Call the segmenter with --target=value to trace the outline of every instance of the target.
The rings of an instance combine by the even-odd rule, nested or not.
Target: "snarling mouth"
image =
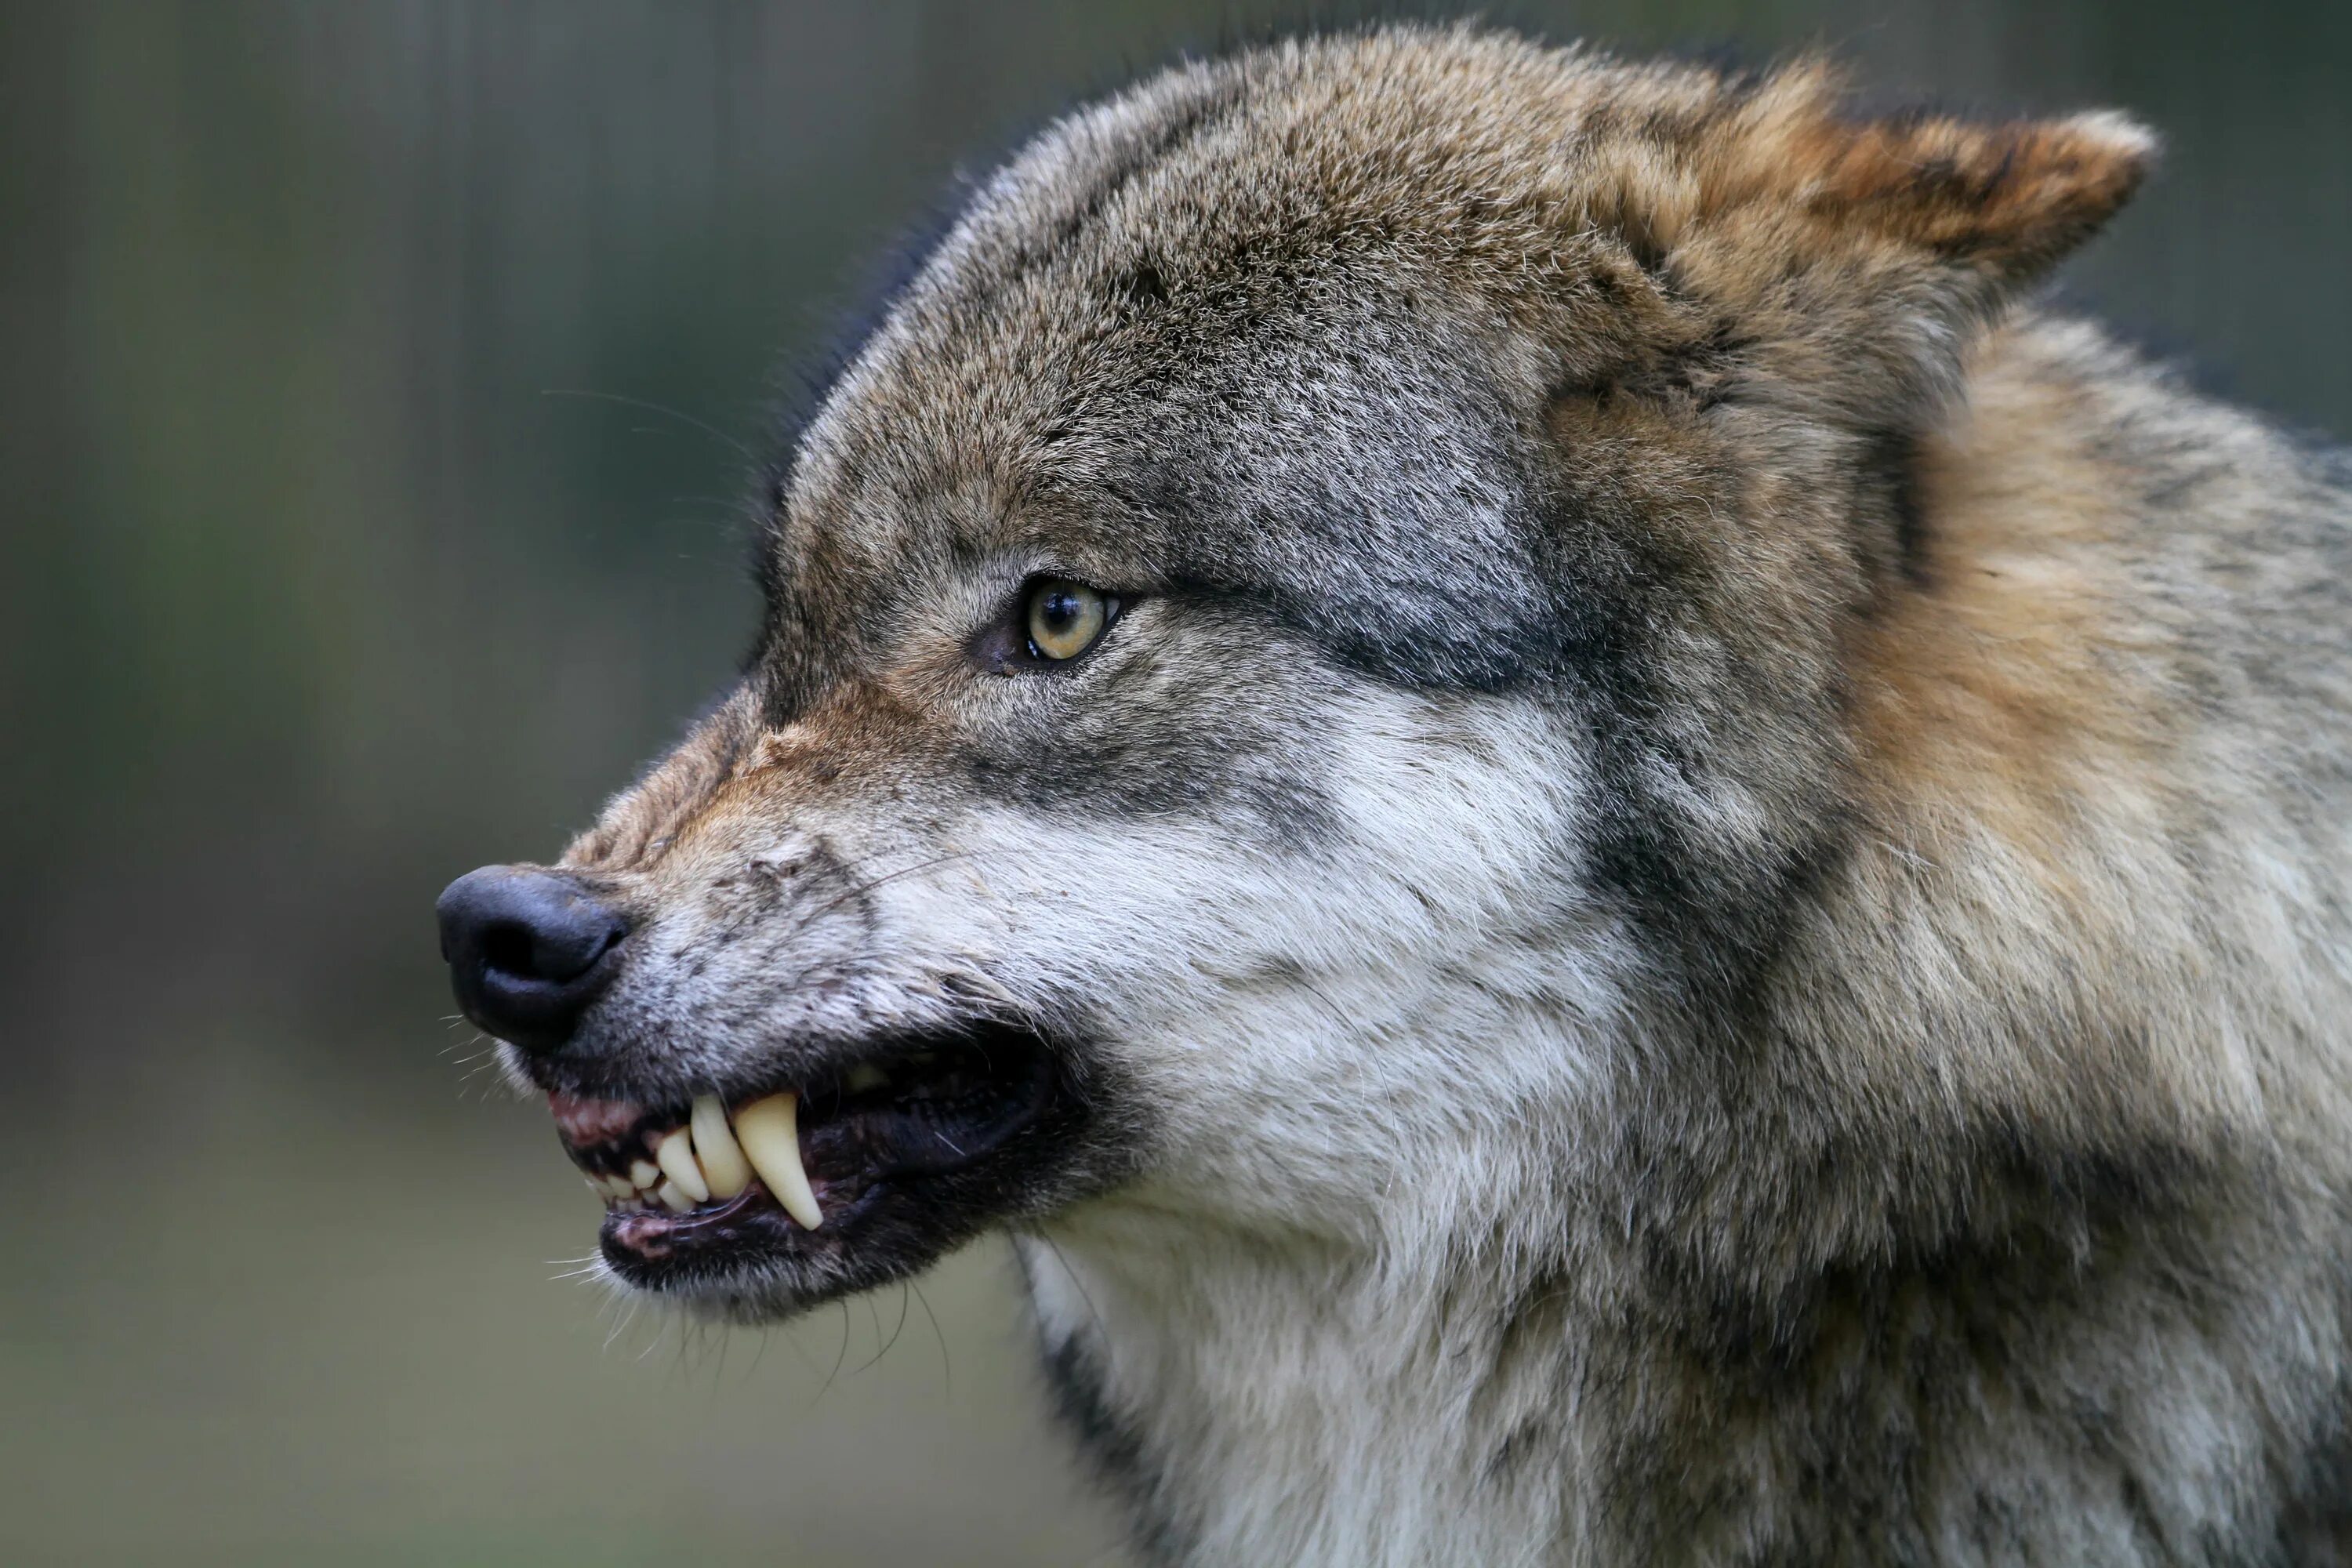
[[[929,1261],[906,1244],[912,1234],[951,1228],[975,1176],[1010,1146],[1040,1137],[1061,1081],[1054,1051],[1028,1031],[992,1025],[951,1034],[877,1042],[835,1067],[785,1083],[772,1082],[656,1105],[552,1092],[549,1100],[568,1153],[608,1206],[599,1241],[605,1262],[631,1285],[689,1293],[760,1288],[797,1300],[878,1282]]]

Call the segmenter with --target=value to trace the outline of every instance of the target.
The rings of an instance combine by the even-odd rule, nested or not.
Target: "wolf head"
[[[1736,1011],[1800,891],[1852,831],[1848,648],[1874,605],[1921,573],[1910,499],[1913,443],[1939,418],[1970,342],[2016,289],[2105,220],[2140,180],[2151,143],[2116,117],[2005,124],[1853,117],[1819,64],[1751,77],[1612,61],[1468,32],[1399,31],[1284,47],[1173,70],[1051,128],[987,182],[841,374],[782,470],[760,559],[768,613],[740,683],[552,868],[478,873],[445,900],[445,932],[470,1011],[555,1104],[575,1152],[613,1200],[603,1247],[621,1277],[739,1316],[769,1316],[908,1273],[988,1226],[1038,1226],[1083,1204],[1151,1205],[1223,1228],[1354,1242],[1512,1235],[1591,1097],[1637,1079],[1641,1020]],[[778,1105],[807,1191],[776,1166]],[[758,1169],[726,1180],[729,1129]]]

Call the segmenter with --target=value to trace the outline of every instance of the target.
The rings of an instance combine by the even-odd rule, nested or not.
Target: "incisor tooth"
[[[691,1202],[674,1182],[663,1181],[656,1190],[655,1195],[663,1205],[673,1213],[683,1213],[692,1206]]]
[[[706,1201],[712,1195],[697,1162],[692,1140],[687,1129],[679,1128],[666,1135],[656,1149],[656,1160],[660,1169],[675,1185],[698,1203]]]
[[[606,1195],[617,1199],[625,1199],[634,1195],[636,1189],[625,1176],[614,1174],[601,1179],[602,1187]]]
[[[797,1096],[790,1090],[745,1106],[736,1112],[733,1122],[734,1134],[751,1163],[787,1213],[806,1229],[817,1229],[823,1218],[801,1162],[796,1128]]]
[[[693,1145],[710,1194],[721,1199],[734,1198],[748,1186],[752,1172],[729,1127],[723,1105],[715,1096],[698,1096],[693,1104],[690,1125]]]
[[[632,1163],[626,1175],[635,1189],[649,1189],[662,1179],[662,1174],[658,1167],[649,1161],[639,1159]]]

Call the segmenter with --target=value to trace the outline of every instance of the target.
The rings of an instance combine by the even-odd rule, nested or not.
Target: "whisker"
[[[1032,1233],[1056,1255],[1062,1265],[1066,1275],[1076,1288],[1088,1310],[1089,1317],[1098,1338],[1108,1338],[1108,1331],[1082,1278],[1071,1264],[1066,1253],[1053,1238],[1041,1233]]]
[[[569,397],[602,401],[662,415],[698,430],[727,445],[753,463],[760,462],[760,455],[751,446],[706,421],[677,409],[646,399],[617,394],[589,389],[565,388],[541,388],[541,396]]]
[[[941,1352],[942,1363],[943,1394],[949,1396],[952,1394],[950,1358],[948,1346],[935,1313],[917,1282],[909,1279],[908,1284],[929,1321]]]
[[[850,1321],[847,1300],[844,1299],[837,1302],[841,1309],[841,1339],[835,1360],[817,1394],[811,1400],[812,1407],[832,1389],[845,1362],[850,1332]]]
[[[806,914],[785,934],[785,941],[797,936],[816,921],[850,902],[866,898],[882,887],[900,879],[961,860],[977,859],[986,855],[1011,853],[1010,848],[995,850],[970,850],[951,852],[887,873],[857,886]],[[843,867],[845,874],[855,877],[864,865],[872,863],[870,856],[866,860]]]

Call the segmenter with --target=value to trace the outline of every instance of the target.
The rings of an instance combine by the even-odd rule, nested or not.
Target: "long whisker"
[[[846,1355],[853,1331],[853,1323],[849,1298],[844,1297],[837,1300],[841,1310],[841,1339],[832,1372],[828,1377],[826,1385],[828,1390],[835,1384],[846,1362]]]
[[[947,1343],[936,1315],[917,1282],[909,1279],[908,1283],[929,1321],[941,1351],[942,1362],[943,1394],[951,1395],[952,1392],[950,1359]]]
[[[1108,1337],[1108,1330],[1083,1279],[1071,1264],[1066,1253],[1053,1238],[1041,1233],[1032,1233],[1055,1254],[1066,1276],[1076,1288],[1088,1310],[1088,1314],[1098,1337]]]
[[[1009,848],[997,850],[968,850],[952,852],[888,872],[860,884],[806,914],[786,934],[787,940],[803,932],[816,921],[848,903],[864,899],[878,889],[900,879],[962,860],[977,859],[991,854],[1012,853]],[[863,865],[872,863],[870,858],[845,869],[853,877]]]
[[[755,464],[761,456],[749,445],[706,421],[670,406],[638,397],[589,389],[563,388],[541,388],[541,395],[598,400],[652,412],[678,421],[708,435],[730,447]]]

